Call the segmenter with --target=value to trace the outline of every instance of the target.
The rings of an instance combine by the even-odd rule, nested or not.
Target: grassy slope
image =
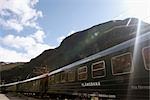
[[[25,63],[20,62],[19,63],[15,63],[3,64],[0,65],[0,72],[3,71],[9,70],[16,67],[24,64]]]

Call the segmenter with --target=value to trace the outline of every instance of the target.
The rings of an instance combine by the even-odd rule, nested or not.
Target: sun
[[[139,18],[140,19],[148,23],[150,23],[150,0],[124,0],[127,10],[128,8],[127,14],[128,12],[128,16],[133,17]]]

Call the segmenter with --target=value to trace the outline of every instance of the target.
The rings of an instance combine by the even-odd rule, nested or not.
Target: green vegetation
[[[18,67],[16,66],[20,66],[24,64],[23,62],[11,63],[7,63],[9,64],[2,62],[0,64],[0,72],[10,70],[13,68]]]

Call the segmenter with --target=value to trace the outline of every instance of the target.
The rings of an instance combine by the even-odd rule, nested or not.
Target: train
[[[78,100],[82,99],[99,100],[139,100],[150,100],[150,81],[149,83],[150,75],[150,30],[143,32],[142,34],[132,33],[122,37],[127,39],[122,42],[118,42],[118,44],[115,44],[108,48],[90,56],[70,64],[57,69],[39,76],[34,77],[30,79],[25,80],[7,84],[0,85],[1,91],[6,92],[16,92],[31,95],[49,96],[54,99],[59,98],[60,100],[66,98],[70,99],[74,99],[78,98]]]

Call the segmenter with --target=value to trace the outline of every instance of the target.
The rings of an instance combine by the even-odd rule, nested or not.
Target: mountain
[[[104,23],[97,25],[85,30],[77,32],[65,38],[60,45],[60,46],[54,49],[45,50],[43,53],[38,56],[22,66],[16,67],[10,70],[4,71],[3,71],[1,75],[3,80],[7,82],[26,79],[43,73],[49,71],[62,67],[84,58],[101,51],[125,41],[132,38],[136,36],[137,28],[139,24],[138,23],[138,19],[134,18],[127,18],[129,19],[121,20],[115,20]],[[144,34],[144,32],[150,31],[150,25],[144,22],[141,22],[140,29],[141,29],[139,33]],[[11,79],[10,81],[10,77],[12,77]]]
[[[2,71],[9,70],[16,67],[24,64],[24,62],[18,62],[14,63],[6,62],[0,62],[0,73]]]

